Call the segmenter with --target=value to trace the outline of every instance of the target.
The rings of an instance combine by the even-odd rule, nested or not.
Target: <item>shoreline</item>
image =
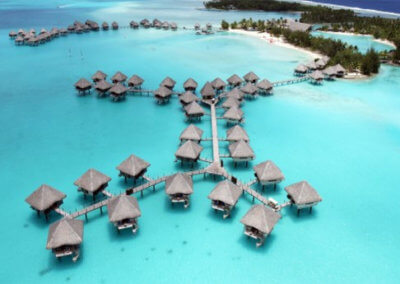
[[[368,34],[363,34],[348,32],[340,32],[328,31],[318,30],[318,32],[328,33],[333,34],[349,36],[358,36],[371,37],[373,41],[380,43],[385,44],[392,47],[392,48],[396,48],[396,45],[392,42],[388,40],[384,39],[378,39],[373,37],[375,36]]]

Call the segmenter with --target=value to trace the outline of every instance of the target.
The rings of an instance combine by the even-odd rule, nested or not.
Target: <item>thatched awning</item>
[[[306,204],[319,202],[323,200],[322,199],[315,189],[306,181],[302,181],[285,187],[285,190],[293,201],[298,205],[302,205]]]
[[[237,125],[234,126],[227,130],[226,135],[227,135],[226,139],[231,142],[235,142],[238,141],[243,140],[246,142],[250,141],[249,140],[249,137],[247,133],[241,126]]]
[[[29,196],[24,200],[32,207],[37,210],[42,211],[48,209],[53,205],[58,202],[62,201],[66,196],[65,194],[48,185],[43,184],[45,185],[42,185],[38,188]]]
[[[193,184],[192,177],[184,173],[177,173],[167,178],[165,182],[165,188],[166,194],[171,195],[180,194],[189,195],[193,193]]]
[[[199,158],[200,154],[203,149],[203,147],[196,143],[192,141],[186,141],[183,145],[179,147],[175,154],[176,158],[181,159],[185,159],[196,160]]]
[[[80,245],[83,240],[83,220],[78,220],[67,218],[65,218],[52,224],[49,229],[47,242],[46,249],[55,249],[64,246],[68,246]]]
[[[253,168],[255,172],[256,176],[260,182],[281,181],[285,178],[283,174],[279,168],[272,161],[268,160],[253,167]]]
[[[245,215],[240,222],[246,226],[252,227],[265,234],[270,234],[274,227],[281,217],[281,215],[261,204],[259,204],[251,207],[251,208]]]
[[[90,82],[84,78],[81,78],[80,80],[76,82],[74,86],[75,86],[76,89],[81,91],[86,90],[92,89],[91,88],[92,86]]]
[[[237,202],[239,198],[242,193],[242,189],[237,185],[228,180],[225,180],[218,183],[213,190],[208,196],[208,198],[214,201],[219,201],[231,206],[234,206]]]
[[[184,129],[180,136],[180,140],[185,140],[200,141],[202,137],[203,133],[203,130],[192,124],[191,124],[185,129]]]
[[[84,190],[90,192],[94,192],[98,190],[105,185],[111,180],[111,178],[104,174],[94,169],[89,169],[78,179],[73,184]]]
[[[246,82],[254,83],[258,81],[259,79],[259,77],[253,72],[251,71],[245,75],[244,78]]]
[[[245,140],[240,140],[240,141],[230,144],[228,148],[229,148],[230,156],[235,159],[242,159],[247,158],[254,159],[255,157],[255,155],[252,149],[249,144],[244,141]]]
[[[112,198],[108,203],[107,206],[108,215],[110,222],[117,222],[122,221],[126,219],[137,218],[141,216],[141,211],[137,200],[135,197],[123,194]]]
[[[146,170],[150,165],[148,162],[132,154],[119,165],[117,167],[118,170],[123,173],[130,176],[136,176]]]

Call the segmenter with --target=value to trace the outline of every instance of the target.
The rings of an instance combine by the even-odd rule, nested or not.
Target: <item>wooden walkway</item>
[[[106,200],[101,201],[89,206],[82,209],[71,214],[70,215],[69,217],[74,218],[76,218],[83,215],[87,218],[87,213],[91,212],[98,209],[102,210],[102,207],[107,206],[108,203],[110,199],[106,199]]]
[[[310,77],[308,76],[303,76],[305,77],[294,78],[286,80],[285,80],[274,82],[272,84],[274,87],[290,85],[303,82],[310,80]]]
[[[55,212],[59,214],[64,217],[68,217],[70,216],[69,213],[68,213],[62,209],[58,207],[58,208],[55,209]]]
[[[213,160],[214,162],[218,162],[220,161],[219,148],[218,133],[217,128],[217,124],[216,113],[215,104],[211,103],[213,104],[210,104],[211,114],[211,119],[212,133],[213,153]]]

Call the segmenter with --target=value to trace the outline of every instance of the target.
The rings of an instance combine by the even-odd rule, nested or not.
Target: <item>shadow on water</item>
[[[272,247],[275,240],[275,237],[273,233],[266,238],[264,243],[262,246],[258,247],[256,246],[257,240],[248,237],[242,233],[242,235],[238,238],[238,242],[245,248],[250,251],[258,253],[265,253]]]
[[[222,224],[232,224],[233,222],[237,222],[237,219],[236,221],[235,217],[238,213],[237,214],[238,209],[236,208],[232,209],[230,216],[225,219],[223,218],[224,212],[215,210],[211,208],[208,210],[207,217],[209,218],[213,221]]]
[[[74,270],[78,269],[78,267],[82,265],[84,254],[84,246],[85,245],[81,244],[80,249],[80,255],[77,261],[73,263],[72,256],[68,256],[60,258],[59,259],[55,257],[53,253],[49,250],[47,251],[48,253],[48,266],[42,269],[38,272],[40,276],[44,276],[54,270],[60,271],[67,270]],[[71,276],[67,276],[67,278],[71,278]]]
[[[136,238],[140,237],[140,231],[141,233],[140,226],[140,217],[138,220],[139,229],[135,232],[137,233],[133,233],[131,229],[127,229],[118,231],[114,225],[110,221],[107,225],[107,229],[110,241],[115,242],[127,241],[131,241]],[[124,249],[120,251],[123,253]]]
[[[301,210],[299,215],[297,215],[297,210],[295,206],[290,207],[289,205],[288,207],[284,208],[284,212],[281,212],[283,216],[289,216],[294,222],[298,223],[311,221],[317,218],[318,218],[318,209],[317,211],[314,207],[311,213],[309,213],[309,209],[305,209]]]
[[[191,207],[189,204],[189,207],[185,209],[183,203],[179,203],[175,204],[170,201],[169,197],[165,195],[164,202],[164,210],[169,213],[174,214],[183,214],[190,213],[191,211]]]
[[[42,213],[39,218],[34,210],[29,215],[29,216],[25,225],[23,226],[26,228],[29,228],[30,223],[39,228],[44,228],[48,229],[51,224],[61,219],[61,216],[55,212],[51,212],[48,216],[48,220],[46,221],[45,217]],[[29,226],[25,226],[26,225],[28,225]]]

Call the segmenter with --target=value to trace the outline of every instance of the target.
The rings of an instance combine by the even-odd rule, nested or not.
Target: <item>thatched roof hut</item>
[[[310,70],[316,70],[318,68],[315,62],[316,61],[311,61],[305,65],[307,66],[306,67]]]
[[[171,22],[170,26],[172,30],[177,30],[177,28],[178,28],[176,23],[175,22]]]
[[[96,82],[101,81],[106,79],[107,76],[108,75],[103,72],[99,70],[92,76],[93,83],[94,82]]]
[[[199,30],[201,26],[199,25],[201,24],[197,23],[194,25],[194,29],[197,30]]]
[[[192,118],[200,119],[205,113],[202,107],[195,101],[193,101],[193,102],[184,107],[186,117],[189,119],[194,119]]]
[[[139,22],[141,23],[139,24],[144,26],[146,23],[149,24],[151,22],[147,19],[143,19]]]
[[[228,84],[232,87],[237,87],[241,85],[243,81],[237,74],[235,74],[231,76],[227,79]]]
[[[171,98],[172,93],[171,89],[168,88],[162,85],[160,85],[160,87],[154,91],[154,95],[158,103],[163,103],[169,101],[170,96]]]
[[[202,96],[203,99],[213,99],[215,96],[215,89],[214,91],[213,87],[210,82],[206,82],[204,86],[202,88],[200,92]]]
[[[140,85],[142,85],[144,81],[145,80],[141,78],[141,77],[137,75],[133,75],[133,76],[129,78],[128,82],[128,86],[134,87],[137,88],[142,86]]]
[[[39,212],[43,212],[48,213],[46,212],[59,206],[63,203],[63,199],[67,197],[65,194],[48,185],[44,184],[38,188],[31,194],[25,200],[33,209]]]
[[[230,142],[236,142],[242,140],[246,142],[249,142],[249,137],[247,133],[241,126],[237,125],[234,126],[227,130],[226,135],[226,139]]]
[[[165,182],[165,189],[166,193],[169,197],[172,203],[184,203],[184,207],[187,208],[189,205],[189,197],[193,192],[193,182],[191,176],[184,173],[177,173],[168,177]]]
[[[323,73],[321,71],[317,70],[310,74],[310,76],[312,83],[317,84],[322,82],[325,77]]]
[[[226,109],[228,109],[235,106],[235,107],[239,107],[240,105],[240,103],[237,99],[230,97],[228,99],[223,102],[222,107]]]
[[[224,89],[226,85],[226,83],[220,78],[218,77],[212,81],[211,84],[212,86],[215,90],[220,91]]]
[[[298,209],[309,208],[311,213],[311,208],[317,204],[322,201],[322,199],[316,190],[306,181],[302,181],[285,187],[285,191],[288,193],[288,197],[292,202],[292,203],[296,205]]]
[[[12,31],[9,32],[9,37],[11,38],[15,38],[17,36],[17,32],[16,32],[12,30]]]
[[[327,79],[331,79],[335,78],[336,74],[337,74],[336,72],[336,68],[332,66],[328,66],[330,67],[325,68],[322,72],[325,76]]]
[[[235,206],[237,202],[243,191],[239,186],[235,184],[228,180],[223,181],[219,182],[208,196],[208,198],[212,200],[212,207],[213,209],[225,212],[224,218],[227,218],[230,214],[231,209]]]
[[[186,92],[180,95],[179,98],[180,101],[183,106],[184,104],[184,106],[196,101],[199,101],[199,98],[191,91],[186,91]]]
[[[183,130],[180,136],[180,141],[183,142],[190,141],[188,140],[198,143],[201,141],[203,133],[203,130],[192,124],[191,123],[188,127]]]
[[[139,27],[139,24],[137,22],[133,21],[131,21],[130,24],[130,28],[131,28],[135,29]]]
[[[338,77],[342,77],[346,74],[346,70],[341,64],[337,64],[333,66],[335,68],[336,72],[336,76]]]
[[[166,21],[162,23],[162,28],[166,30],[169,29],[170,26],[168,22]]]
[[[267,94],[268,94],[272,93],[273,87],[272,83],[266,79],[263,79],[263,80],[257,83],[257,85],[256,85],[260,93]]]
[[[85,93],[85,92],[90,90],[92,87],[91,83],[87,80],[84,78],[82,78],[76,82],[74,86],[75,86],[76,90],[80,93]]]
[[[265,185],[273,184],[275,188],[277,183],[279,183],[284,180],[284,176],[280,169],[276,166],[274,162],[268,160],[266,161],[261,163],[253,167],[254,173],[255,171],[255,176],[260,184]]]
[[[255,96],[256,95],[258,90],[256,86],[253,84],[249,82],[246,85],[239,89],[244,93],[248,95],[253,96]]]
[[[150,165],[148,162],[132,154],[119,165],[118,164],[117,168],[120,172],[119,176],[124,176],[126,180],[126,178],[131,178],[136,179],[143,176],[146,173],[147,169]]]
[[[20,36],[18,35],[15,40],[15,44],[18,45],[22,44],[24,41],[24,39]]]
[[[99,95],[103,95],[113,87],[114,86],[110,83],[104,80],[101,80],[96,83],[94,88],[99,92]]]
[[[126,75],[119,71],[114,74],[111,79],[113,83],[121,83],[126,81],[127,77]]]
[[[228,98],[233,98],[239,101],[240,103],[243,99],[244,95],[242,91],[238,88],[235,88],[230,91],[224,94],[225,97]]]
[[[251,71],[248,73],[243,77],[246,82],[255,84],[259,79],[259,77],[253,72]]]
[[[192,141],[186,141],[184,144],[179,147],[175,154],[176,158],[182,161],[186,161],[195,162],[197,161],[203,149],[203,147],[199,145],[199,144]]]
[[[185,91],[195,91],[198,86],[198,84],[194,79],[190,78],[186,80],[183,85]]]
[[[109,28],[109,26],[107,22],[103,22],[102,25],[102,29],[104,30],[108,30]]]
[[[133,233],[136,233],[138,227],[136,219],[141,216],[141,211],[137,200],[135,197],[123,194],[112,198],[108,203],[107,206],[108,215],[110,222],[114,223],[115,227],[119,230],[123,229],[132,228]]]
[[[295,74],[302,75],[306,74],[308,71],[308,70],[307,66],[303,64],[299,64],[295,69]]]
[[[160,84],[160,86],[163,86],[170,89],[171,90],[175,87],[176,81],[172,79],[173,78],[167,76]]]
[[[119,27],[118,23],[114,21],[114,23],[113,21],[111,25],[113,30],[117,30]]]
[[[246,166],[248,165],[248,161],[254,160],[255,156],[255,155],[250,145],[243,140],[240,140],[240,141],[230,144],[228,147],[230,154],[231,157],[236,165],[237,162],[246,162]]]
[[[317,67],[317,69],[321,69],[325,67],[327,63],[328,62],[326,62],[322,59],[321,58],[316,61],[315,62],[315,63]]]
[[[125,86],[120,83],[118,83],[114,85],[109,91],[111,95],[114,99],[114,100],[118,100],[120,98],[125,97],[126,94],[128,90]]]
[[[292,20],[288,20],[286,26],[288,29],[295,32],[296,31],[307,32],[311,30],[312,26],[312,25],[300,22],[297,22]]]
[[[239,108],[235,106],[234,106],[230,108],[224,113],[223,117],[227,122],[232,123],[241,123],[243,120],[243,111]]]
[[[93,197],[108,186],[108,182],[112,179],[111,178],[104,174],[94,169],[89,169],[79,178],[74,182],[74,185],[78,186],[78,191],[82,191],[85,195],[93,195]]]

